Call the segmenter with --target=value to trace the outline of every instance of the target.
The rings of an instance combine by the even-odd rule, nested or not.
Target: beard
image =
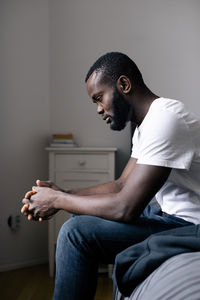
[[[113,108],[113,112],[112,121],[110,125],[110,128],[113,130],[120,131],[124,129],[125,128],[129,118],[129,115],[131,107],[130,105],[118,91],[116,87],[114,90],[113,97],[113,104],[112,102]]]

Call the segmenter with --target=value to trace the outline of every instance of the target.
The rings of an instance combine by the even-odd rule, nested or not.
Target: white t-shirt
[[[155,196],[163,212],[173,215],[195,224],[200,224],[200,121],[191,113],[185,108],[184,104],[176,100],[161,98],[157,98],[151,105],[148,112],[140,126],[136,128],[133,138],[133,146],[131,156],[137,159],[137,164],[144,164],[168,167],[172,168],[170,175],[165,183]]]

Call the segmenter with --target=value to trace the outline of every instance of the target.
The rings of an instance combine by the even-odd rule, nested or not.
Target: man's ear
[[[120,92],[124,94],[128,94],[131,90],[132,87],[130,79],[127,76],[123,75],[122,75],[118,78],[117,83],[117,87]]]

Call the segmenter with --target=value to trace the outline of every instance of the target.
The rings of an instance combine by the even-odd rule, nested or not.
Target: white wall
[[[124,0],[76,0],[72,1],[56,0],[50,0],[50,14],[51,42],[50,46],[51,64],[51,132],[73,131],[78,144],[85,146],[115,146],[119,148],[118,165],[118,174],[122,168],[129,153],[129,128],[120,133],[112,132],[95,112],[96,108],[87,95],[84,81],[85,75],[93,62],[101,55],[109,51],[119,51],[127,53],[137,63],[143,74],[147,85],[156,93],[162,96],[178,98],[187,103],[196,111],[200,113],[200,107],[198,99],[198,87],[200,63],[199,57],[200,47],[199,31],[200,25],[200,0]]]
[[[34,184],[37,178],[47,178],[47,171],[48,167],[47,154],[43,149],[47,144],[46,140],[49,133],[49,29],[48,0],[16,0],[11,1],[1,0],[0,5],[0,79],[0,124],[1,135],[0,158],[1,162],[0,173],[1,182],[0,197],[1,208],[0,211],[0,270],[38,263],[47,260],[47,222],[41,224],[33,222],[28,222],[22,215],[21,220],[21,229],[17,232],[12,232],[7,225],[7,219],[10,214],[20,214],[21,205],[21,201],[24,195]]]

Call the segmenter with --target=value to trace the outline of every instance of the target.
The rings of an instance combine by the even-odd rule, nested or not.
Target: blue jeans
[[[116,255],[127,247],[142,241],[152,234],[169,229],[182,226],[191,225],[190,223],[162,212],[157,208],[148,205],[140,217],[136,220],[129,224],[107,220],[97,217],[82,215],[73,217],[63,224],[58,237],[56,255],[56,275],[54,295],[54,300],[79,300],[81,299],[90,300],[94,299],[97,284],[98,266],[99,262],[106,263],[114,263]]]

